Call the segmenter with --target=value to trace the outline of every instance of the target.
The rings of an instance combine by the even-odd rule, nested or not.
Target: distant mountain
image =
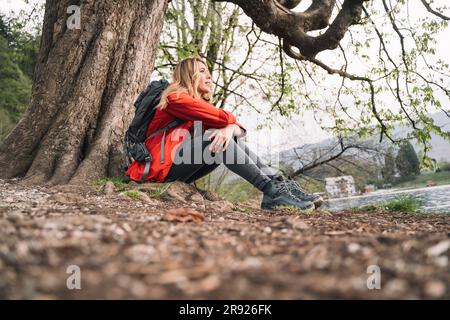
[[[317,158],[321,152],[325,158],[329,155],[324,153],[327,149],[328,154],[336,154],[340,149],[336,138],[330,138],[314,144],[307,144],[285,150],[271,157],[274,159],[278,156],[281,163],[289,163],[293,165],[294,169],[299,169],[305,164]],[[432,149],[428,154],[430,158],[434,158],[439,162],[450,161],[450,142],[432,133],[431,136],[431,143]],[[450,132],[450,118],[443,112],[439,112],[429,115],[435,122],[444,131]],[[385,149],[389,144],[385,138],[382,144],[378,143],[379,136],[375,136],[364,141],[364,144],[373,148]],[[398,137],[404,136],[413,129],[405,126],[400,126],[394,130],[394,135]],[[364,153],[353,149],[344,154],[348,155],[353,153],[357,153],[359,157]],[[412,143],[416,151],[419,152],[421,148],[417,142],[413,141]],[[335,148],[334,151],[330,149]]]

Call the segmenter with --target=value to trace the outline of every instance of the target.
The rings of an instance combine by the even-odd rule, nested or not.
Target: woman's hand
[[[232,139],[235,134],[236,129],[236,125],[232,124],[220,129],[215,129],[211,135],[209,137],[210,140],[212,140],[209,149],[211,152],[215,153],[219,151],[225,151],[227,148],[231,139]]]

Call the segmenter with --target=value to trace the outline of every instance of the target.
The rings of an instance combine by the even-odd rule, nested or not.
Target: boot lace
[[[290,178],[292,177],[285,178],[284,176],[278,175],[274,177],[274,180],[281,182],[283,186],[284,190],[287,190],[289,194],[296,195],[294,194],[298,194],[301,196],[306,196],[308,195],[295,181]]]
[[[276,181],[276,184],[278,192],[283,193],[285,193],[291,195],[291,192],[287,185],[284,181]]]
[[[306,196],[309,194],[303,190],[295,181],[289,178],[285,180],[285,183],[290,191],[293,193],[295,192],[301,196]]]

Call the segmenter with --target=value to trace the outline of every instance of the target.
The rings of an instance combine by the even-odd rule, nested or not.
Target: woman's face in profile
[[[212,90],[212,83],[211,76],[207,67],[203,63],[199,62],[196,62],[199,64],[200,78],[198,88],[198,92],[201,94],[210,94]]]

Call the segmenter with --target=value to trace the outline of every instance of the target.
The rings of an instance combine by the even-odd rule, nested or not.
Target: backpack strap
[[[171,122],[166,126],[156,131],[149,135],[146,139],[147,140],[154,137],[162,132],[164,132],[185,122],[183,121],[185,120],[177,119]]]
[[[166,133],[167,129],[165,129],[162,137],[161,148],[161,158],[160,163],[164,163],[164,155],[165,145],[165,141]]]
[[[163,135],[161,145],[161,163],[164,163],[164,159],[165,141],[166,131],[183,123],[184,123],[184,120],[178,119],[176,119],[168,124],[168,125],[154,132],[145,139],[147,140],[163,132]],[[141,182],[144,182],[145,177],[147,176],[150,170],[151,161],[151,157],[149,157],[149,158],[145,160],[145,165],[144,172],[141,179]]]
[[[184,120],[178,119],[175,120],[167,125],[164,129],[163,132],[164,132],[162,137],[161,148],[161,156],[160,163],[164,163],[164,157],[165,143],[166,131],[183,123],[184,123]]]
[[[149,159],[146,159],[145,164],[144,172],[141,178],[141,183],[143,183],[148,174],[150,170],[151,160],[151,158],[147,158]]]

